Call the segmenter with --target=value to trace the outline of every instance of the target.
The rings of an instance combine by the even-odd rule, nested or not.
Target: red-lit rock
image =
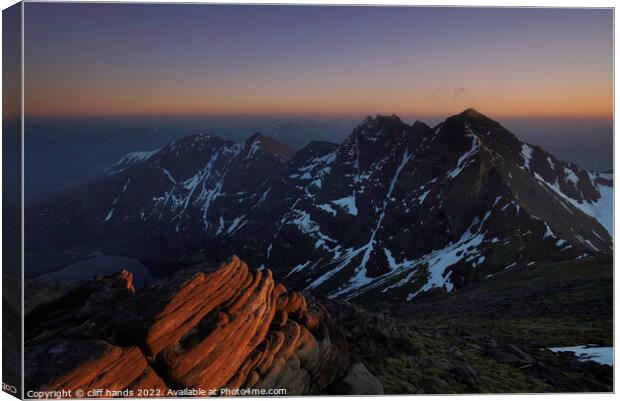
[[[30,389],[109,388],[113,390],[157,388],[163,390],[169,388],[233,389],[242,388],[285,388],[288,395],[324,392],[331,382],[344,376],[348,367],[348,351],[342,335],[331,325],[321,309],[310,307],[301,293],[287,291],[283,285],[275,283],[270,270],[250,270],[243,261],[234,256],[231,261],[215,271],[199,271],[193,274],[184,273],[161,281],[134,295],[131,273],[124,271],[105,282],[114,289],[122,289],[132,295],[128,298],[115,296],[107,307],[103,308],[97,294],[110,292],[100,291],[84,297],[85,305],[73,305],[78,312],[93,303],[84,317],[72,320],[63,331],[47,335],[45,331],[30,341],[28,354],[33,357],[27,361]],[[68,349],[75,348],[78,352],[58,352],[53,362],[41,356],[60,344]],[[46,314],[34,314],[33,327],[46,327]],[[83,340],[63,337],[64,332],[87,336],[93,339]]]

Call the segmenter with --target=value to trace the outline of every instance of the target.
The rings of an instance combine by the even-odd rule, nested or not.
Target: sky
[[[25,3],[25,112],[28,117],[235,115],[320,116],[391,114],[421,118],[444,118],[471,106],[493,118],[611,118],[613,111],[613,17],[610,9],[550,9],[294,6]]]
[[[16,4],[2,11],[2,73],[3,77],[2,96],[3,98],[2,105],[3,120],[11,120],[21,114],[21,34],[22,30],[21,19],[21,5]]]

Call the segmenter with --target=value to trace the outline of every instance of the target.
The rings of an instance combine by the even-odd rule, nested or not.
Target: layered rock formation
[[[55,300],[38,306],[26,318],[26,389],[42,391],[53,390],[94,390],[103,388],[126,395],[169,395],[168,389],[199,389],[210,391],[225,389],[286,389],[287,395],[324,393],[329,385],[345,377],[349,366],[349,357],[344,335],[331,323],[327,311],[316,305],[309,305],[302,294],[288,291],[283,285],[275,283],[270,270],[250,270],[244,262],[235,257],[216,271],[205,266],[195,270],[183,272],[137,292],[133,289],[131,273],[124,271],[115,276],[97,278]],[[152,394],[138,394],[138,390],[151,390]]]
[[[395,314],[375,313],[345,301],[289,291],[275,282],[269,270],[251,271],[245,263],[236,258],[218,269],[205,265],[178,273],[143,289],[134,289],[132,275],[125,271],[112,276],[96,278],[78,287],[50,285],[43,280],[26,281],[27,294],[37,285],[40,289],[26,318],[26,391],[72,390],[75,397],[78,389],[96,397],[205,395],[184,391],[202,389],[209,395],[239,389],[286,389],[286,394],[412,394],[613,391],[613,367],[579,359],[575,355],[551,352],[548,347],[575,344],[612,344],[612,324],[592,330],[569,330],[562,327],[583,327],[583,322],[612,322],[613,270],[609,261],[581,261],[579,266],[550,264],[543,269],[527,269],[530,279],[517,285],[513,275],[524,276],[517,268],[508,275],[489,278],[483,293],[472,287],[446,299],[429,297]],[[563,293],[572,301],[550,308],[548,293]],[[52,301],[50,288],[59,291]],[[91,392],[103,388],[105,393]]]

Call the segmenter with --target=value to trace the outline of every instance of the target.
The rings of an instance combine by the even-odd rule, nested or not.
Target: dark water
[[[137,259],[122,257],[105,255],[104,253],[98,251],[90,255],[90,258],[73,264],[56,271],[45,274],[40,277],[48,279],[66,281],[85,281],[97,275],[106,275],[125,269],[133,273],[134,279],[134,286],[138,288],[146,286],[154,280],[149,269],[142,264]]]

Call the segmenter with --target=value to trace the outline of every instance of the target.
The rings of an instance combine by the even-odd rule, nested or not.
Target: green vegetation
[[[466,286],[448,294],[438,291],[424,295],[409,303],[389,311],[395,318],[378,326],[367,316],[357,331],[365,333],[363,338],[352,338],[356,351],[371,372],[381,380],[387,393],[399,394],[406,393],[506,393],[523,392],[612,391],[612,368],[592,362],[581,363],[571,354],[556,354],[546,349],[553,346],[570,346],[588,344],[613,345],[613,266],[610,256],[504,270],[484,281]]]

